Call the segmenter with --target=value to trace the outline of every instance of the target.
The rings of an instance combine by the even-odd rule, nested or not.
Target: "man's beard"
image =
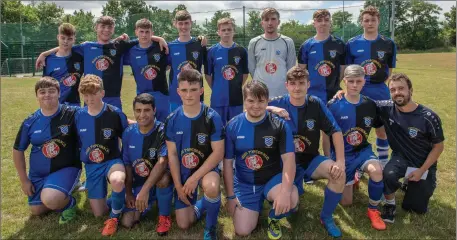
[[[410,102],[411,96],[412,95],[404,96],[403,95],[400,97],[403,97],[403,101],[400,103],[398,103],[395,99],[394,102],[397,106],[402,107],[406,105]]]

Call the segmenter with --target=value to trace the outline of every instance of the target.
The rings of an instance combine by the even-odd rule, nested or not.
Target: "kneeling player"
[[[292,134],[286,122],[266,111],[269,93],[266,85],[258,81],[253,81],[246,84],[243,88],[244,105],[246,112],[234,117],[228,124],[226,128],[227,139],[226,144],[226,153],[224,161],[224,181],[227,194],[229,213],[233,215],[233,220],[236,234],[240,236],[249,235],[257,225],[259,214],[265,199],[273,203],[273,207],[270,211],[268,220],[269,226],[268,233],[269,239],[280,239],[282,234],[278,219],[288,216],[292,212],[296,211],[298,204],[298,189],[293,184],[296,169]],[[235,160],[235,176],[233,176],[232,160]]]
[[[138,122],[131,125],[124,131],[122,139],[123,153],[123,160],[126,167],[126,203],[127,207],[124,211],[121,222],[123,226],[130,228],[140,220],[140,216],[150,210],[153,201],[157,198],[159,207],[159,221],[156,230],[159,235],[165,235],[169,230],[171,226],[170,211],[172,199],[172,188],[170,175],[167,170],[167,151],[164,136],[164,127],[162,122],[155,120],[155,114],[156,110],[154,97],[146,92],[135,97],[133,104],[135,120]]]
[[[168,116],[166,123],[166,141],[171,172],[176,189],[175,198],[176,220],[179,227],[186,230],[200,217],[202,212],[206,210],[206,223],[204,239],[217,239],[216,230],[217,221],[220,205],[220,175],[216,168],[224,155],[224,140],[225,136],[220,116],[212,109],[200,102],[200,97],[203,93],[202,76],[195,68],[181,71],[178,77],[178,92],[183,104]],[[197,202],[197,189],[200,182],[205,196]]]
[[[300,195],[304,193],[303,182],[321,179],[328,179],[328,183],[324,193],[324,202],[320,217],[322,223],[330,236],[335,237],[341,237],[341,230],[335,225],[332,215],[341,198],[344,187],[345,179],[344,166],[345,168],[344,147],[341,131],[325,104],[317,97],[306,94],[310,84],[308,71],[295,65],[288,71],[285,84],[289,94],[272,99],[269,104],[269,109],[278,113],[281,117],[288,113],[287,122],[294,135],[295,152],[297,173],[295,177],[295,181]],[[336,161],[330,159],[319,154],[320,131],[332,137],[333,142],[337,150],[337,154],[333,157]]]
[[[112,198],[110,217],[105,223],[102,235],[106,236],[113,235],[117,230],[118,220],[124,206],[125,196],[125,168],[121,158],[121,154],[119,144],[119,139],[127,125],[127,119],[124,113],[117,107],[105,103],[101,100],[104,96],[103,81],[97,76],[89,74],[82,78],[79,88],[79,92],[83,95],[84,101],[87,106],[80,110],[76,117],[76,125],[81,145],[81,161],[85,163],[86,177],[86,185],[88,192],[88,196],[93,213],[97,217],[103,216],[108,210],[106,202],[107,188],[107,179],[111,185],[112,191],[111,200]]]
[[[40,106],[40,109],[25,119],[17,135],[13,149],[13,160],[21,182],[22,191],[28,196],[28,201],[32,215],[40,215],[51,210],[63,212],[59,220],[59,224],[65,223],[73,219],[76,213],[76,200],[71,194],[72,190],[79,179],[79,175],[81,170],[81,164],[79,160],[78,145],[78,140],[74,122],[76,109],[65,105],[59,104],[59,96],[60,92],[59,83],[56,79],[49,77],[43,77],[35,84],[35,93]],[[29,144],[32,144],[32,149],[30,155],[30,160],[29,173],[27,177],[24,151],[26,150]]]
[[[383,128],[376,111],[376,103],[369,98],[360,94],[365,82],[364,69],[358,65],[350,65],[345,69],[343,81],[346,85],[347,92],[343,98],[339,100],[334,99],[329,102],[329,108],[344,133],[344,145],[346,164],[347,185],[343,193],[342,205],[348,205],[352,204],[353,192],[352,184],[356,170],[367,172],[370,178],[368,184],[369,201],[367,214],[371,222],[373,228],[379,230],[385,230],[386,226],[380,217],[380,213],[377,208],[382,196],[384,186],[382,175],[382,168],[378,159],[372,150],[372,146],[368,141],[369,134],[372,128]],[[329,150],[329,144],[324,144],[327,153]],[[335,154],[334,148],[332,148],[332,155]],[[324,136],[324,141],[329,141]]]

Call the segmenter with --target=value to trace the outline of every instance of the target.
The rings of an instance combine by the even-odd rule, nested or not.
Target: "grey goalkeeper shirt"
[[[261,35],[250,40],[248,48],[248,63],[249,71],[253,79],[254,80],[258,80],[266,84],[269,90],[269,98],[285,95],[287,92],[285,85],[287,71],[295,65],[296,65],[296,59],[295,48],[293,40],[287,36],[281,35],[277,38],[272,40],[266,39]]]

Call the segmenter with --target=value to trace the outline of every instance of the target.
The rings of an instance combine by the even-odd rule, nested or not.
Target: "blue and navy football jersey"
[[[51,116],[44,116],[41,112],[41,108],[26,118],[19,129],[13,148],[23,152],[32,144],[30,158],[29,177],[44,177],[63,168],[72,167],[81,168],[81,163],[79,160],[79,146],[75,123],[75,118],[76,108],[64,105],[59,105],[58,111]]]
[[[169,74],[170,103],[179,104],[181,105],[182,103],[181,99],[177,93],[178,83],[177,77],[183,67],[186,68],[190,68],[191,67],[201,72],[202,65],[206,65],[207,51],[206,47],[202,47],[200,41],[193,37],[190,41],[186,42],[180,42],[177,38],[173,41],[168,43],[169,51],[168,59],[168,63],[171,67]],[[201,96],[201,101],[203,101],[203,93]],[[203,85],[203,78],[201,84]]]
[[[99,76],[103,81],[105,93],[105,97],[120,97],[123,73],[123,54],[127,52],[130,48],[138,43],[138,40],[128,42],[124,41],[114,41],[107,44],[100,44],[96,42],[89,42],[74,46],[73,50],[84,57],[84,74],[93,74]]]
[[[326,102],[331,99],[338,90],[340,90],[340,69],[341,65],[345,65],[345,43],[340,39],[332,35],[330,35],[326,40],[320,41],[316,40],[312,37],[303,43],[299,50],[298,57],[298,64],[307,64],[307,69],[309,73],[310,82],[310,86],[308,90],[309,94],[320,98],[322,101]]]
[[[376,101],[378,113],[385,128],[390,146],[393,152],[400,155],[414,165],[413,167],[421,167],[432,149],[433,145],[444,141],[444,135],[441,121],[438,115],[430,109],[420,104],[418,106],[413,112],[403,112],[399,111],[391,100],[385,100],[383,101]],[[431,168],[436,168],[436,162]]]
[[[236,43],[234,43],[232,47],[229,48],[223,47],[219,42],[209,49],[207,60],[207,66],[204,73],[212,76],[212,83],[211,106],[214,107],[237,106],[243,105],[242,89],[243,77],[244,74],[249,74],[248,63],[248,58],[246,49]]]
[[[254,123],[247,120],[246,113],[242,113],[231,119],[226,128],[225,159],[235,159],[235,173],[238,180],[247,184],[260,185],[266,184],[270,179],[282,171],[282,160],[281,155],[287,153],[294,152],[293,140],[292,133],[285,121],[274,115],[267,112],[265,116],[261,121]]]
[[[323,102],[317,97],[309,95],[306,96],[305,104],[302,106],[293,106],[290,102],[290,98],[289,93],[285,95],[271,99],[269,105],[285,109],[289,114],[290,120],[286,121],[293,133],[296,158],[296,162],[306,169],[311,161],[317,156],[319,155],[320,131],[322,131],[329,136],[336,132],[340,132],[341,130],[330,112]]]
[[[84,68],[83,59],[82,55],[73,51],[70,55],[63,57],[58,56],[54,53],[45,58],[46,64],[43,70],[43,76],[49,76],[54,78],[59,81],[60,89],[60,93],[59,102],[63,104],[64,103],[75,104],[80,104],[80,98],[78,90],[79,85],[81,76],[84,72]]]
[[[221,119],[217,112],[205,105],[201,103],[201,110],[198,116],[191,118],[185,117],[182,106],[179,107],[167,117],[165,125],[166,133],[165,131],[166,140],[175,143],[178,157],[181,163],[180,166],[181,181],[184,183],[187,179],[189,177],[202,166],[204,162],[212,152],[211,142],[225,139],[225,134]]]
[[[375,83],[381,83],[387,80],[389,73],[389,68],[396,68],[396,46],[393,40],[379,34],[376,40],[366,40],[362,34],[349,40],[346,45],[346,65],[355,64],[361,65],[364,69],[366,76],[365,75],[366,84]]]
[[[117,107],[104,103],[103,109],[97,116],[93,116],[88,113],[88,108],[87,106],[79,110],[76,116],[75,120],[81,146],[81,161],[87,164],[99,163],[121,157],[119,142],[118,138],[122,137],[123,130],[128,126],[127,118],[125,114]]]
[[[143,93],[160,92],[165,95],[169,96],[168,83],[166,78],[167,64],[168,66],[167,56],[164,51],[161,51],[158,43],[152,41],[152,45],[148,48],[143,48],[138,44],[131,48],[124,56],[124,65],[130,65],[137,85],[137,95]]]
[[[368,97],[361,95],[359,103],[355,104],[349,102],[345,97],[340,100],[336,99],[332,100],[328,103],[328,107],[342,131],[344,141],[345,153],[355,153],[367,147],[371,146],[368,140],[369,135],[372,128],[378,128],[382,126],[382,123],[377,114],[376,107],[376,103]],[[331,140],[332,150],[334,152],[333,143]]]
[[[149,175],[160,157],[167,156],[167,149],[165,144],[164,129],[164,124],[158,121],[155,121],[154,126],[149,132],[145,134],[141,133],[137,123],[131,125],[127,128],[125,130],[122,137],[122,147],[123,161],[125,165],[130,165],[133,170],[133,187],[142,186],[146,181]]]

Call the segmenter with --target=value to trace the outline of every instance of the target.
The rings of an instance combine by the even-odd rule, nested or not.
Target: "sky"
[[[332,13],[339,10],[343,10],[343,1],[197,1],[146,1],[147,4],[172,11],[177,5],[181,3],[186,5],[188,11],[192,14],[192,18],[199,24],[205,23],[206,19],[210,20],[216,10],[234,9],[229,11],[237,24],[242,24],[243,18],[242,6],[246,6],[246,12],[253,9],[261,9],[267,7],[272,7],[277,8],[280,13],[280,18],[283,23],[292,19],[297,20],[301,23],[311,23],[312,15],[315,9],[326,8]],[[76,10],[82,9],[85,11],[91,11],[96,17],[101,16],[102,6],[106,4],[106,1],[47,1],[54,2],[59,6],[64,8],[65,13],[72,13]],[[345,10],[353,14],[353,21],[357,19],[359,13],[363,6],[364,1],[344,1]],[[438,5],[443,9],[440,15],[440,20],[444,20],[444,12],[450,11],[451,6],[456,5],[455,1],[429,1]],[[23,1],[24,4],[29,4],[31,1]]]

